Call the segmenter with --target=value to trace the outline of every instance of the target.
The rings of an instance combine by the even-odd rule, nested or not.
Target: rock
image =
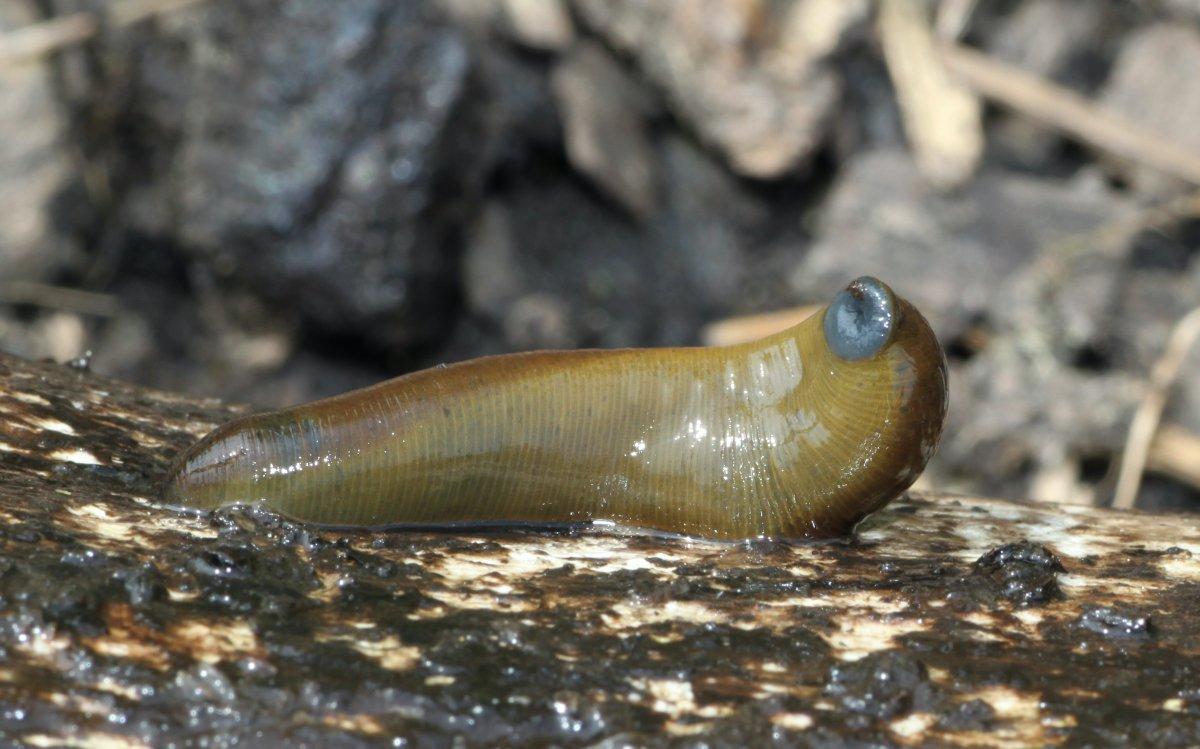
[[[513,52],[502,45],[476,39],[472,47],[478,62],[479,76],[490,100],[488,115],[490,129],[496,134],[494,146],[495,170],[501,174],[529,169],[551,154],[554,161],[560,161],[564,150],[563,129],[558,105],[546,67],[542,62]]]
[[[504,318],[504,327],[506,339],[513,347],[519,350],[572,348],[578,338],[571,330],[569,321],[570,309],[563,300],[551,294],[536,293],[523,296],[515,301]]]
[[[1200,305],[1200,263],[1193,266],[1172,270],[1164,268],[1138,268],[1123,279],[1115,306],[1111,311],[1113,345],[1110,352],[1116,366],[1148,375],[1153,362],[1161,356],[1167,344],[1171,330],[1178,321],[1192,309]],[[1188,369],[1183,372],[1185,381],[1192,379],[1192,372],[1200,387],[1200,371]]]
[[[46,359],[63,362],[84,354],[87,346],[87,331],[83,319],[75,313],[56,311],[38,315],[29,321],[23,321],[14,316],[0,313],[0,349],[13,354],[34,359]]]
[[[1070,465],[1078,467],[1081,461],[1120,454],[1131,418],[1143,390],[1143,380],[1132,373],[1117,371],[1096,372],[1077,368],[1034,346],[1024,349],[1017,333],[994,339],[986,349],[952,370],[951,408],[934,472],[951,482],[969,476],[972,484],[998,493],[1017,494],[1030,492],[1029,484],[1041,470]]]
[[[479,214],[468,235],[463,260],[463,280],[467,304],[470,310],[481,315],[499,319],[503,318],[509,308],[520,296],[525,285],[524,274],[519,264],[520,260],[514,241],[508,208],[498,201],[493,201]]]
[[[1200,19],[1200,0],[1164,0],[1163,5],[1171,12],[1188,20],[1193,20]]]
[[[802,167],[827,136],[840,93],[840,83],[834,71],[822,63],[827,54],[838,47],[844,35],[866,14],[867,4],[809,0],[767,8],[756,3],[728,3],[721,0],[700,0],[688,3],[645,3],[634,0],[575,0],[574,7],[585,23],[612,45],[631,56],[647,78],[662,88],[676,114],[725,158],[736,173],[762,179],[775,178]],[[787,33],[798,28],[805,34]]]
[[[527,46],[535,49],[561,51],[569,47],[575,38],[573,23],[563,0],[503,0],[503,8],[507,25],[515,39]]]
[[[900,150],[880,150],[858,156],[847,165],[830,192],[812,248],[791,276],[794,288],[804,301],[824,301],[831,291],[861,274],[878,275],[921,309],[944,341],[951,341],[977,319],[1003,313],[1004,282],[1041,253],[1051,251],[1055,243],[1074,238],[1130,211],[1129,206],[1113,195],[1081,185],[1069,190],[1060,182],[1001,172],[986,172],[956,195],[939,195],[926,187],[908,155]]]
[[[1191,24],[1158,23],[1136,31],[1124,44],[1101,95],[1101,103],[1108,110],[1186,149],[1200,152],[1200,129],[1195,126],[1200,119],[1200,80],[1191,72],[1200,68],[1200,32]],[[1148,169],[1134,168],[1133,175],[1136,185],[1143,190],[1155,192],[1183,187]]]
[[[1164,354],[1172,331],[1181,318],[1200,305],[1200,265],[1195,259],[1200,240],[1195,219],[1186,217],[1182,220],[1145,228],[1130,239],[1124,260],[1119,270],[1119,280],[1102,309],[1095,316],[1100,322],[1103,335],[1093,348],[1105,368],[1130,374],[1139,385],[1149,381],[1152,367]],[[1163,421],[1192,433],[1200,433],[1200,350],[1193,347],[1171,387]],[[1141,399],[1143,390],[1138,386],[1132,397]],[[1140,497],[1139,506],[1150,497]]]
[[[81,252],[76,232],[87,211],[69,203],[82,197],[65,194],[76,178],[76,165],[70,155],[69,122],[56,97],[51,65],[45,60],[0,65],[0,281],[48,281],[79,264]],[[6,2],[0,5],[0,34],[41,20],[32,3]]]
[[[1142,392],[1141,373],[1088,363],[1114,345],[1111,321],[1121,293],[1128,233],[1113,241],[1105,238],[1133,215],[1133,206],[1104,187],[1083,179],[1070,183],[995,170],[985,172],[956,195],[937,195],[924,186],[910,158],[900,151],[877,151],[851,161],[832,189],[810,251],[791,276],[795,289],[804,301],[822,302],[833,289],[862,273],[880,276],[923,311],[952,355],[950,412],[942,449],[928,471],[939,482],[969,481],[991,492],[1028,494],[1027,476],[1094,457],[1119,453],[1133,410]],[[975,335],[985,339],[979,351],[958,351]]]
[[[1086,67],[1090,55],[1095,54],[1097,40],[1109,27],[1111,8],[1105,3],[1080,3],[1069,0],[1024,0],[1013,12],[1002,19],[986,44],[987,50],[1001,60],[1017,66],[1024,70],[1069,86],[1077,87],[1091,82]]]
[[[925,666],[919,661],[900,653],[884,652],[845,664],[835,664],[830,671],[823,693],[838,700],[844,710],[881,719],[890,719],[898,716],[926,710],[936,699]]]
[[[902,120],[894,89],[885,65],[879,57],[859,48],[847,53],[840,69],[844,72],[845,84],[843,111],[838,114],[832,137],[832,144],[837,164],[842,164],[864,151],[879,149],[907,148],[907,141],[903,131]]]
[[[1128,612],[1105,607],[1096,607],[1085,611],[1078,622],[1080,628],[1111,638],[1146,638],[1154,632],[1151,617],[1135,612]]]
[[[580,185],[549,174],[544,179],[527,177],[511,186],[505,198],[492,203],[475,224],[465,256],[466,296],[473,312],[491,326],[516,337],[505,337],[505,350],[571,346],[633,346],[655,342],[661,308],[658,289],[667,282],[657,272],[660,254],[654,243]],[[553,305],[559,313],[561,301],[568,305],[565,322],[543,328],[506,322],[518,300],[532,294],[561,300]],[[538,332],[554,333],[547,339],[539,339]]]
[[[755,299],[769,305],[776,298],[766,293],[761,271],[763,261],[751,240],[769,218],[768,207],[727,173],[716,160],[682,138],[668,137],[657,145],[652,157],[663,173],[661,206],[648,223],[635,225],[576,182],[561,175],[526,173],[508,185],[504,198],[493,200],[477,219],[469,233],[463,264],[465,296],[470,310],[484,329],[458,328],[455,341],[438,353],[440,362],[471,354],[466,341],[483,344],[482,352],[498,350],[487,342],[487,329],[505,334],[503,350],[560,346],[639,346],[695,344],[699,323]],[[541,299],[552,299],[563,324],[532,328],[511,322],[512,306],[531,294]],[[537,329],[561,331],[541,338]]]
[[[1110,4],[1099,2],[1080,3],[1069,0],[1024,0],[1014,11],[999,18],[987,26],[991,31],[983,41],[983,47],[998,59],[1082,93],[1089,93],[1096,88],[1107,65],[1109,54],[1125,30],[1125,24],[1115,21]],[[1002,112],[994,118],[990,130],[989,146],[997,158],[1030,171],[1045,173],[1068,171],[1076,166],[1063,152],[1063,139],[1059,135],[1020,115]]]
[[[1112,355],[1116,364],[1137,373],[1148,381],[1153,364],[1164,355],[1171,332],[1178,321],[1200,304],[1200,264],[1192,263],[1187,267],[1176,270],[1143,268],[1126,279],[1122,286],[1119,304],[1113,312],[1114,340]],[[1200,433],[1200,348],[1193,346],[1172,386],[1165,415],[1166,420],[1180,425],[1194,433]]]
[[[246,507],[197,516],[157,505],[157,485],[175,452],[217,423],[244,410],[0,355],[0,652],[0,741],[8,745],[156,746],[187,739],[203,744],[238,736],[253,744],[358,747],[405,744],[440,746],[679,746],[701,733],[707,746],[890,745],[1086,744],[1189,745],[1198,743],[1195,634],[1200,622],[1200,524],[1195,515],[1125,513],[963,497],[904,497],[870,518],[852,543],[798,544],[764,541],[735,545],[594,530],[437,533],[316,528]],[[1032,600],[1009,592],[1035,591],[1051,579],[1057,593]]]
[[[653,112],[653,99],[637,82],[630,78],[602,47],[593,43],[583,43],[554,70],[553,83],[566,133],[565,142],[567,155],[573,166],[593,181],[598,188],[637,217],[645,219],[654,211],[657,200],[657,179],[655,153],[647,132],[647,119]]]
[[[665,202],[656,227],[663,245],[678,266],[680,279],[693,291],[694,305],[706,315],[737,308],[769,283],[761,269],[752,237],[770,218],[769,206],[738,183],[718,161],[683,137],[664,139],[661,150]]]
[[[1133,413],[1144,392],[1144,370],[1118,354],[1125,345],[1115,324],[1130,275],[1125,263],[1131,236],[1122,226],[1121,210],[1116,208],[1113,223],[1041,246],[1031,263],[1011,273],[998,289],[991,309],[978,328],[985,331],[986,344],[952,373],[953,403],[940,460],[958,476],[970,475],[992,491],[1020,492],[1057,500],[1102,501],[1104,497],[1090,496],[1098,489],[1081,475],[1084,463],[1102,461],[1121,452]]]
[[[1043,546],[1024,542],[1010,543],[988,551],[975,562],[974,573],[996,594],[1019,606],[1038,606],[1059,598],[1062,594],[1057,574],[1067,572],[1060,560],[1052,551]]]
[[[131,228],[180,240],[189,253],[223,272],[229,282],[253,287],[283,310],[328,333],[361,338],[392,349],[433,341],[452,320],[453,262],[448,262],[453,224],[475,209],[476,189],[492,158],[486,122],[487,97],[478,89],[471,54],[461,32],[440,19],[429,2],[392,3],[370,0],[331,4],[309,0],[278,0],[261,6],[211,5],[193,13],[188,22],[139,40],[147,49],[136,72],[140,86],[129,113],[146,116],[154,138],[134,142],[124,159],[150,164],[149,188],[129,197]]]
[[[92,369],[99,373],[129,377],[144,376],[149,362],[162,360],[163,353],[155,344],[154,333],[149,322],[142,315],[131,312],[122,312],[105,323],[98,334],[94,336],[90,345],[94,352],[91,362]]]
[[[537,51],[564,52],[575,39],[574,25],[564,0],[436,0],[438,5],[453,20],[481,38],[501,38]]]

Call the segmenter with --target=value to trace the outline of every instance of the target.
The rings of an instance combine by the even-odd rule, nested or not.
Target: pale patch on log
[[[234,660],[240,657],[265,655],[249,622],[211,623],[196,621],[187,621],[172,630],[170,636],[183,642],[190,643],[199,661],[211,664],[227,660]]]
[[[389,636],[380,640],[374,641],[361,640],[352,643],[352,647],[360,653],[378,662],[380,667],[392,671],[407,671],[420,662],[421,651],[417,648],[409,646],[403,646],[395,636]]]
[[[22,739],[26,745],[36,747],[49,747],[57,749],[71,748],[88,749],[151,749],[150,744],[125,737],[103,732],[87,731],[76,735],[60,734],[28,734]]]

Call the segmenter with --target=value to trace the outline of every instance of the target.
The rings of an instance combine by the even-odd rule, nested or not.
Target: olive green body
[[[720,348],[639,349],[536,352],[484,358],[422,371],[326,400],[237,420],[222,426],[179,456],[163,495],[168,503],[199,508],[258,502],[284,515],[321,524],[381,526],[410,524],[571,522],[597,520],[703,537],[821,537],[847,533],[857,521],[911,485],[934,452],[944,421],[947,393],[944,356],[928,324],[912,306],[900,300],[900,321],[889,344],[873,358],[847,362],[831,354],[823,338],[820,313],[788,330],[752,343]]]

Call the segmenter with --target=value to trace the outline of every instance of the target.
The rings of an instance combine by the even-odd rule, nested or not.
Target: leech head
[[[847,533],[852,524],[907,489],[924,469],[940,438],[948,406],[947,370],[944,354],[935,334],[925,317],[911,304],[874,277],[861,276],[837,293],[818,321],[821,330],[813,332],[825,349],[826,367],[833,381],[821,390],[828,392],[836,389],[839,395],[824,411],[838,425],[839,449],[850,453],[849,463],[856,466],[854,489],[845,495],[845,502],[825,512],[821,528],[838,528],[837,533]]]
[[[857,361],[875,356],[891,341],[898,326],[899,307],[891,289],[880,281],[870,276],[863,276],[856,279],[837,294],[824,313],[823,327],[825,340],[831,351],[840,358],[847,361]]]

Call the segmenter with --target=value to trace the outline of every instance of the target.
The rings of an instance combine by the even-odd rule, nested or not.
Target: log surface
[[[0,744],[37,746],[427,746],[904,745],[1196,745],[1200,743],[1200,525],[1195,516],[1137,514],[960,497],[905,497],[870,519],[852,541],[819,545],[760,543],[730,545],[592,531],[453,534],[347,532],[315,529],[247,509],[193,517],[154,507],[155,486],[174,452],[238,410],[141,389],[63,366],[0,357]]]

